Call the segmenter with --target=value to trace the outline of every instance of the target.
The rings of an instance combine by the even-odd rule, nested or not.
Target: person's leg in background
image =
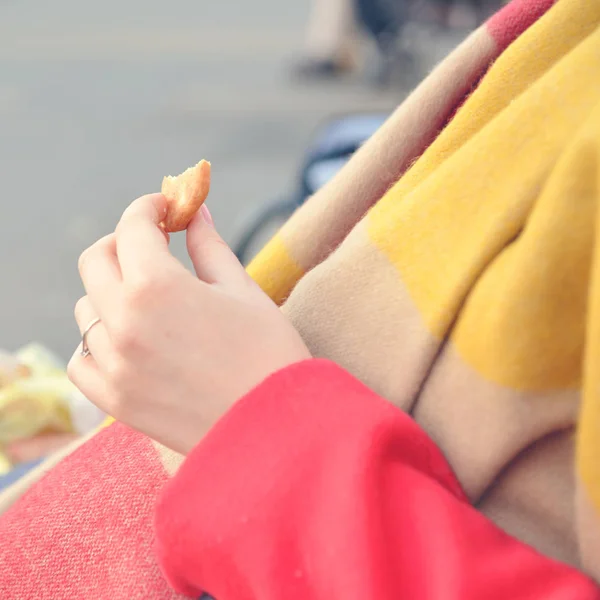
[[[352,68],[354,63],[353,59],[356,29],[356,18],[354,8],[354,0],[312,0],[308,27],[305,40],[304,59],[298,63],[296,70],[298,74],[306,76],[335,76]]]
[[[402,51],[399,45],[402,32],[408,21],[413,0],[354,0],[357,17],[363,28],[374,43],[378,53],[378,61],[371,81],[378,85],[386,85],[390,83],[394,70],[398,68],[405,70],[412,66],[412,54]]]

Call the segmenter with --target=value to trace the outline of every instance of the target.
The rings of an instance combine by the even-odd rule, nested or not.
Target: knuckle
[[[220,235],[214,235],[210,241],[212,245],[213,245],[220,250],[225,249],[229,252],[231,252],[230,246],[225,241]]]
[[[82,252],[79,257],[78,262],[78,268],[81,275],[85,270],[94,256],[99,257],[108,249],[112,246],[114,246],[116,238],[114,232],[101,238]]]
[[[139,330],[131,323],[123,323],[119,325],[115,325],[112,336],[114,347],[117,353],[122,356],[129,356],[138,352],[142,347],[142,342]],[[119,372],[121,369],[117,367],[116,372]]]
[[[122,235],[123,229],[129,217],[129,213],[130,209],[129,206],[124,212],[116,226],[115,230],[115,234],[116,238],[120,238]]]
[[[199,239],[191,240],[188,241],[190,248],[194,253],[202,256],[213,255],[217,255],[224,251],[224,250],[231,251],[228,245],[220,236],[215,233],[206,236]]]
[[[79,299],[76,303],[74,307],[74,315],[76,320],[78,321],[82,318],[86,301],[86,297],[84,296]]]
[[[154,294],[154,284],[151,278],[143,277],[137,277],[136,280],[128,283],[125,289],[125,304],[127,308],[135,311],[145,306]]]
[[[228,244],[219,236],[215,236],[210,242],[205,245],[204,251],[207,256],[209,260],[218,260],[225,255],[226,256],[233,253],[232,252]]]
[[[124,316],[138,315],[151,308],[156,299],[156,294],[151,283],[141,281],[127,287],[124,294]],[[121,329],[128,329],[125,324]]]
[[[91,247],[83,251],[80,255],[78,261],[78,270],[81,275],[84,271],[89,260],[91,251]]]

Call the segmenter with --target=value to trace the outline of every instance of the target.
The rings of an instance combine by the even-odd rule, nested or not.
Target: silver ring
[[[87,337],[92,328],[96,325],[101,322],[101,318],[96,318],[90,322],[84,331],[82,335],[81,350],[80,355],[85,358],[91,354],[87,342]]]

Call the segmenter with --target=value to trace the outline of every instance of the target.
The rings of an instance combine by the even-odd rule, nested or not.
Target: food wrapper
[[[68,380],[64,366],[60,360],[43,346],[33,344],[23,348],[14,354],[0,351],[0,474],[5,473],[13,466],[6,452],[6,448],[12,443],[30,439],[43,434],[83,434],[100,425],[105,418],[104,414],[87,400]]]

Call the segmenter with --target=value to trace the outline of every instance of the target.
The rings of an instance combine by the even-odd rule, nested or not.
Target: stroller
[[[329,181],[348,161],[354,153],[387,119],[387,114],[378,113],[374,114],[354,114],[335,118],[325,124],[317,133],[308,150],[300,170],[295,190],[286,197],[278,200],[260,209],[234,247],[236,255],[242,264],[247,264],[254,255],[292,214],[300,206],[312,195]]]

